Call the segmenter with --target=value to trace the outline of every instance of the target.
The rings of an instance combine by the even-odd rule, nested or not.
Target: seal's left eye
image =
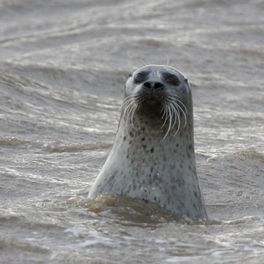
[[[139,73],[135,76],[134,81],[135,79],[135,83],[140,83],[144,81],[145,79],[145,74],[141,73]]]
[[[138,73],[137,73],[134,78],[134,82],[138,84],[138,83],[142,83],[143,82],[148,78],[149,72],[147,71],[143,71]]]
[[[164,77],[167,83],[168,82],[170,84],[175,85],[173,86],[178,86],[180,82],[178,78],[177,77],[177,76],[170,74],[166,74]]]

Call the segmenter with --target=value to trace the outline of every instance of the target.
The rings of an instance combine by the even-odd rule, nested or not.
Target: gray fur
[[[125,94],[125,101],[131,94],[137,106],[132,119],[124,103],[115,140],[109,156],[89,193],[89,198],[101,193],[114,193],[154,202],[168,210],[185,215],[193,219],[201,218],[207,220],[207,216],[196,172],[193,132],[193,111],[191,91],[187,81],[181,73],[172,67],[166,66],[149,65],[138,70],[130,76],[126,83]],[[179,118],[172,127],[169,123],[169,118],[164,125],[165,117],[162,113],[162,105],[166,104],[168,95],[176,96],[181,102],[181,109],[187,108],[185,112],[179,111]],[[177,77],[180,83],[172,82],[170,78],[164,77],[164,73],[168,73]],[[165,85],[161,90],[153,88],[153,83]],[[143,72],[148,76],[137,75]],[[152,88],[147,90],[146,85]]]

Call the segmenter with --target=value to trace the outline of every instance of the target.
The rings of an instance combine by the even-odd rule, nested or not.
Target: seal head
[[[199,218],[207,219],[207,215],[199,185],[196,169],[193,133],[193,111],[191,91],[186,78],[177,70],[168,66],[150,65],[143,67],[131,74],[126,83],[125,90],[125,97],[122,105],[120,121],[113,146],[108,158],[90,191],[89,198],[101,193],[113,193],[154,202],[168,210],[185,215],[193,219]]]

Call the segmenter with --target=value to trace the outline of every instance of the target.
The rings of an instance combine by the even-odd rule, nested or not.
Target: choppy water
[[[264,0],[240,1],[210,0],[164,1],[137,1],[41,0],[9,0],[0,2],[0,190],[0,263],[262,263],[264,258],[264,80]],[[91,205],[86,199],[90,187],[109,153],[118,122],[124,84],[129,73],[143,65],[142,61],[166,65],[168,56],[171,64],[187,76],[193,89],[197,166],[209,216],[212,221],[191,223],[188,219],[176,217],[150,204],[113,197],[103,198]]]

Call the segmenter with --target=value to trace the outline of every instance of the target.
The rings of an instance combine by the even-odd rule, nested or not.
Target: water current
[[[206,263],[264,263],[264,35],[264,0],[190,0],[182,1],[168,0],[146,1],[112,0],[0,0],[0,238],[0,263]],[[171,214],[152,204],[114,196],[103,196],[92,202],[86,199],[88,192],[110,151],[118,124],[125,82],[129,74],[146,63],[173,65],[188,78],[193,92],[195,131],[195,144],[197,168],[210,221],[194,221]]]

